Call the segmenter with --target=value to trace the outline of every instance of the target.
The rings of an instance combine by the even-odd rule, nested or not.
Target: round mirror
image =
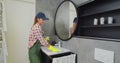
[[[55,23],[54,21],[55,28],[55,32],[58,37],[62,40],[67,40],[71,38],[76,28],[77,22],[78,21],[77,18],[77,12],[75,4],[71,1],[70,1],[66,0],[68,1],[64,1],[58,6],[55,16],[55,21],[54,19]]]

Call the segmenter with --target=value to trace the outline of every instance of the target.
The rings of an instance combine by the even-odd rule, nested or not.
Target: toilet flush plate
[[[100,61],[104,63],[114,63],[114,52],[112,51],[110,51],[98,48],[95,48],[94,57],[94,59]]]

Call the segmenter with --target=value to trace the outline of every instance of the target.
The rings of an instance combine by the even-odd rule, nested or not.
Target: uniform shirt
[[[29,40],[28,44],[29,48],[33,46],[36,41],[39,40],[42,45],[47,46],[48,44],[48,42],[44,39],[43,34],[43,32],[40,25],[39,24],[35,24],[31,29],[29,36]]]

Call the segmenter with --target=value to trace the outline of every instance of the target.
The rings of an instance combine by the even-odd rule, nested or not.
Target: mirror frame
[[[63,1],[59,4],[55,13],[54,20],[54,24],[55,36],[56,34],[58,38],[64,41],[70,40],[73,36],[73,34],[71,34],[71,36],[69,38],[65,39],[61,38],[58,34],[56,28],[57,30],[56,25],[56,18],[57,12],[60,7],[63,3],[69,1],[67,2],[71,2],[74,6],[76,11],[77,17],[78,19],[78,15],[77,6],[73,1],[69,0],[65,0]],[[78,23],[77,24],[78,26]],[[76,27],[76,29],[77,29],[77,28]],[[75,32],[75,31],[74,30],[74,32]]]

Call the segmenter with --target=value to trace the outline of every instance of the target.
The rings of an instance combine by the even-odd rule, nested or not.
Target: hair
[[[36,24],[38,20],[37,21],[37,17],[35,17],[34,20],[34,24],[32,25],[35,25]]]
[[[33,26],[37,23],[38,19],[37,21],[37,17],[36,18],[35,16],[33,25],[31,28],[31,30]]]
[[[76,16],[73,21],[75,23],[79,22],[78,21],[78,18]]]

